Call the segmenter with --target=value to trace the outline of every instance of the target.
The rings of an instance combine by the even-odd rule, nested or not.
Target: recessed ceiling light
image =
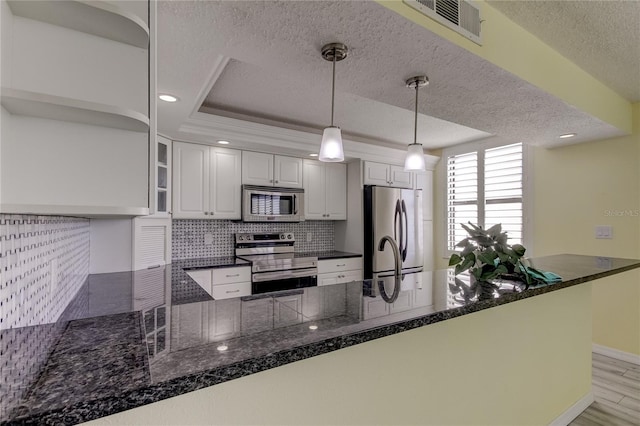
[[[317,330],[318,328],[318,326],[316,325],[310,325],[309,328],[311,330]]]
[[[311,157],[318,157],[318,154],[316,153],[312,153],[308,155]]]
[[[231,142],[224,140],[218,140],[217,143],[219,144],[226,145],[227,145]]]
[[[223,352],[221,351],[226,351],[228,348],[229,347],[225,345],[221,345],[217,347],[217,350]]]
[[[172,95],[166,94],[160,94],[159,97],[159,99],[164,101],[167,102],[174,102],[178,101],[178,98]]]
[[[571,138],[576,136],[578,134],[574,133],[568,133],[566,134],[560,135],[559,138]]]

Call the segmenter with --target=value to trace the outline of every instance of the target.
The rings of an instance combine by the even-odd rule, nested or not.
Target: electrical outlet
[[[211,233],[205,233],[204,236],[204,244],[207,245],[212,245],[214,240],[213,234]]]
[[[311,232],[307,232],[306,237],[306,242],[312,242],[313,236]]]
[[[612,239],[613,237],[613,233],[612,226],[596,226],[595,231],[595,238],[598,239]]]

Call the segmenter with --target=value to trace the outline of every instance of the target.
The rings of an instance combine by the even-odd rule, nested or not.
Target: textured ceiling
[[[488,1],[491,5],[503,13],[510,19],[531,33],[628,100],[634,102],[640,102],[640,1],[635,0],[617,1],[584,1],[562,1],[521,0],[517,1]]]
[[[418,140],[427,148],[436,148],[481,138],[493,133],[507,140],[541,144],[557,143],[559,134],[578,131],[577,142],[621,135],[619,130],[583,112],[371,1],[325,1],[295,2],[289,1],[159,2],[158,21],[158,90],[174,93],[183,99],[182,105],[158,105],[159,130],[168,135],[175,134],[183,118],[200,106],[191,104],[211,80],[215,82],[205,101],[205,112],[238,117],[293,128],[302,126],[317,131],[330,123],[331,65],[320,57],[320,49],[325,43],[340,41],[350,46],[349,57],[336,65],[336,123],[346,132],[375,142],[405,145],[413,139],[414,92],[404,86],[405,78],[426,73],[432,83],[420,91]],[[231,58],[220,75],[211,75],[221,58]]]

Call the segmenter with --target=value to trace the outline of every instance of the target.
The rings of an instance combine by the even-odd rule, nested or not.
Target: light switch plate
[[[212,233],[205,233],[204,236],[204,244],[207,245],[212,245],[214,240],[213,235]]]
[[[612,239],[613,237],[613,233],[612,226],[596,226],[595,233],[595,238],[598,239]]]
[[[312,234],[311,232],[307,232],[306,238],[306,242],[312,242]]]

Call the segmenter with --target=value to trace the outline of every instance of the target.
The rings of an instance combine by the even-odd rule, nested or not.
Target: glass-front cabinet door
[[[150,199],[150,213],[157,216],[169,216],[171,212],[170,210],[171,202],[171,189],[170,185],[171,179],[171,163],[172,141],[158,134],[156,138],[156,143],[152,145],[151,160],[151,176],[150,181],[153,185],[150,185],[151,190]]]

